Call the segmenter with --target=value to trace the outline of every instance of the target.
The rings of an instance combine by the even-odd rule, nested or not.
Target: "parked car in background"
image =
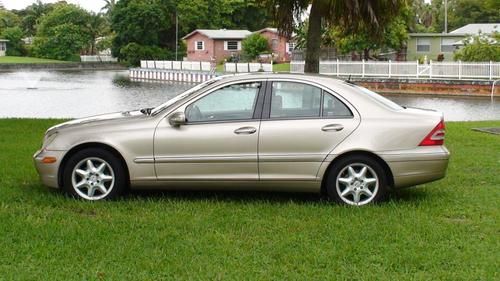
[[[224,76],[202,83],[155,108],[109,114],[74,120],[52,127],[46,132],[42,147],[34,156],[35,165],[44,184],[61,189],[76,197],[88,200],[115,198],[131,188],[267,190],[323,193],[336,202],[352,205],[363,205],[383,200],[391,189],[416,185],[444,178],[450,154],[444,145],[445,126],[442,114],[435,111],[402,107],[375,93],[354,84],[326,77],[292,74],[256,74]]]

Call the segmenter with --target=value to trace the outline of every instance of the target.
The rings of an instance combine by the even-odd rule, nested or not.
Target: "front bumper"
[[[43,184],[47,186],[55,188],[59,188],[58,177],[58,173],[60,164],[63,158],[66,151],[55,151],[42,149],[36,152],[33,157],[35,167]],[[42,160],[47,157],[53,157],[57,160],[53,163],[43,163]]]
[[[441,178],[445,177],[450,155],[449,151],[443,146],[431,146],[427,147],[418,147],[417,149],[406,151],[402,151],[379,154],[386,161],[392,172],[394,180],[394,187],[399,188],[417,185],[441,179]]]

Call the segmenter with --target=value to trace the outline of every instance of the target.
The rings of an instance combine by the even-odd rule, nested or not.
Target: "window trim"
[[[293,79],[295,80],[282,79],[272,80],[268,79],[267,82],[262,115],[261,121],[274,121],[293,120],[328,119],[353,119],[359,115],[359,113],[354,106],[334,91],[323,86],[309,81],[299,80]],[[284,82],[297,83],[304,84],[319,88],[321,91],[320,116],[299,117],[301,116],[293,117],[270,117],[272,92],[272,84],[275,82]],[[323,116],[323,104],[324,96],[325,92],[331,95],[336,98],[341,102],[348,108],[352,115],[350,116]]]
[[[195,41],[195,51],[204,51],[205,49],[205,42],[203,41]],[[200,50],[198,47],[198,43],[202,43],[202,47]]]
[[[264,101],[265,90],[267,82],[266,80],[252,80],[250,81],[237,81],[235,84],[233,80],[233,82],[221,85],[206,92],[192,100],[189,101],[183,105],[172,112],[181,111],[185,114],[188,107],[199,100],[221,89],[229,86],[241,84],[260,83],[260,87],[259,88],[254,106],[254,110],[251,118],[247,119],[234,119],[220,120],[198,121],[187,121],[185,125],[215,124],[222,123],[234,123],[249,122],[253,122],[257,121],[261,119]]]
[[[455,40],[453,39],[442,37],[440,40],[440,52],[445,53],[453,53],[455,50],[456,49],[454,45],[443,45],[443,41],[446,39],[450,39],[451,42],[452,40],[454,44]],[[445,51],[443,50],[443,46],[450,46],[454,49],[450,51]]]
[[[241,41],[239,40],[228,40],[224,41],[224,50],[227,51],[240,51],[241,49]],[[237,44],[237,45],[236,49],[229,49],[229,42],[236,42]]]
[[[416,52],[417,53],[430,53],[431,51],[432,44],[432,40],[427,38],[416,38],[415,42]],[[418,43],[419,39],[425,39],[429,40],[429,44],[427,45],[419,45],[422,46],[427,46],[430,48],[426,51],[419,51],[418,48],[419,44]]]

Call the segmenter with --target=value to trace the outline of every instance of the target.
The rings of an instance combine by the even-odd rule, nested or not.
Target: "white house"
[[[4,56],[6,55],[7,47],[7,42],[10,40],[0,39],[0,56]]]

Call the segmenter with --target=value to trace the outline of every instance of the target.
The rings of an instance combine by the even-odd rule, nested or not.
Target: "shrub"
[[[500,40],[497,35],[496,42],[493,38],[485,37],[480,35],[472,38],[466,41],[464,47],[454,53],[454,60],[471,61],[500,61]]]
[[[269,52],[270,48],[268,42],[266,38],[260,34],[256,33],[254,33],[246,38],[242,41],[242,45],[243,53],[246,59],[251,60],[253,60],[258,56],[263,53]]]
[[[0,37],[9,40],[9,42],[7,42],[7,55],[10,56],[22,56],[26,55],[26,50],[24,46],[24,42],[22,41],[23,35],[23,31],[18,27],[10,27],[4,29]]]
[[[120,56],[123,58],[124,62],[130,66],[137,66],[140,64],[140,60],[169,60],[173,59],[174,55],[171,51],[161,48],[157,46],[150,46],[142,45],[135,43],[130,43],[120,49]]]

